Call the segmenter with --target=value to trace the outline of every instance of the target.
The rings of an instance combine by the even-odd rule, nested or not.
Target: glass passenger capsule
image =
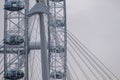
[[[62,0],[50,0],[54,2],[60,2],[64,0]]]
[[[11,35],[7,36],[4,40],[4,43],[10,45],[19,45],[23,43],[24,42],[24,38],[22,36],[18,35]]]
[[[59,27],[63,27],[64,25],[64,21],[62,20],[56,20],[57,26]]]
[[[24,76],[24,72],[22,70],[14,69],[10,69],[12,70],[7,70],[4,74],[4,78],[7,79],[13,80],[22,79]]]
[[[57,47],[52,47],[50,48],[50,52],[57,53],[63,53],[65,51],[64,47],[60,46],[55,46]]]
[[[52,78],[55,79],[62,79],[64,75],[63,74],[62,72],[58,71],[54,72],[52,72],[51,75]]]
[[[20,1],[6,1],[5,5],[4,6],[5,11],[6,10],[13,11],[18,11],[24,9],[24,3]]]

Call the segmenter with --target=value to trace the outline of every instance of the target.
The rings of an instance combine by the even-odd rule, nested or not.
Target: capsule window
[[[6,1],[5,5],[4,6],[5,11],[6,10],[13,11],[18,11],[24,9],[24,6],[23,2],[19,1]]]

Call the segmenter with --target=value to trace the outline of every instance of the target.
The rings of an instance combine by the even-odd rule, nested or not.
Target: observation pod
[[[25,50],[19,50],[20,53],[18,54],[21,55],[25,54]]]
[[[50,52],[57,53],[61,53],[65,51],[64,47],[60,46],[56,46],[58,47],[50,47]]]
[[[60,2],[64,0],[62,0],[50,0],[54,2]]]
[[[55,79],[62,79],[64,75],[62,72],[58,71],[54,72],[52,72],[51,75],[52,78]]]
[[[51,19],[49,25],[50,23],[50,26],[63,27],[64,25],[64,21],[63,20],[59,20],[59,19],[55,21],[54,19]]]
[[[64,21],[62,20],[56,20],[57,26],[59,27],[63,27],[64,25]]]
[[[5,11],[6,10],[13,11],[18,11],[24,9],[24,3],[20,1],[16,1],[18,0],[14,1],[6,1],[5,5],[4,6]]]
[[[13,69],[6,71],[4,74],[4,78],[7,79],[11,80],[22,79],[24,76],[24,74],[22,70],[14,69]]]
[[[7,36],[4,40],[4,43],[10,45],[19,45],[23,43],[24,42],[24,38],[22,36],[18,35],[11,35]]]

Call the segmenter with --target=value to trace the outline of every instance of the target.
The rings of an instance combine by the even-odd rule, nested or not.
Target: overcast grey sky
[[[67,22],[68,28],[72,33],[78,37],[80,41],[82,41],[84,45],[90,49],[102,62],[108,66],[108,68],[120,78],[120,41],[120,0],[66,0],[67,2]],[[3,35],[3,4],[4,0],[1,0],[0,5],[0,30],[1,28],[0,33],[1,34],[0,37],[4,36]]]
[[[68,29],[82,41],[95,55],[113,71],[120,78],[120,42],[120,0],[67,0],[67,13]]]

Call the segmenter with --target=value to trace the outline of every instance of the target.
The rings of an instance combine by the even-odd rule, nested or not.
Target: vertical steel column
[[[65,50],[65,55],[64,62],[65,60],[64,64],[65,74],[64,73],[65,77],[64,80],[67,80],[67,72],[68,74],[67,69],[68,71],[67,66],[67,25],[66,12],[66,0],[63,0],[63,1],[64,10],[63,8],[64,13],[64,27],[65,25],[64,30],[64,42],[65,46],[64,44]]]
[[[25,0],[25,27],[24,25],[25,29],[25,33],[24,31],[25,35],[25,42],[24,46],[25,50],[25,80],[29,80],[29,76],[28,67],[28,59],[29,47],[29,43],[28,30],[28,19],[27,15],[29,10],[29,0]]]
[[[48,72],[49,74],[48,69],[48,63],[47,50],[47,45],[45,32],[44,19],[44,17],[42,13],[39,14],[40,20],[40,30],[41,44],[41,56],[42,70],[42,76],[43,80],[49,80],[49,79]]]
[[[7,11],[6,10],[4,10],[4,38],[6,38],[6,35],[7,35],[7,25],[9,25],[7,24]],[[6,44],[4,44],[4,72],[7,70],[7,52],[6,51],[7,49],[6,49]],[[5,0],[5,3],[7,0]],[[4,39],[4,40],[6,40]],[[6,79],[5,79],[6,80]]]

